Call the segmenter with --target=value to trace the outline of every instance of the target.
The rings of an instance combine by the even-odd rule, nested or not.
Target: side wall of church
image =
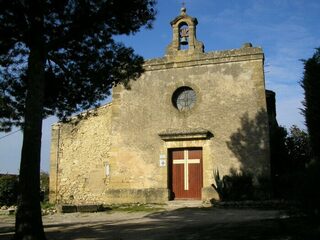
[[[111,146],[111,104],[96,109],[84,114],[81,114],[81,118],[74,117],[67,123],[62,124],[60,123],[53,125],[52,132],[50,178],[50,202],[69,204],[83,204],[103,202],[105,187],[108,180],[106,174],[106,164],[108,164],[109,154]]]

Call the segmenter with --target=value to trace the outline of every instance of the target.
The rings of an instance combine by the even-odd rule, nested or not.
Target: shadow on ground
[[[125,213],[122,217],[115,220],[111,214],[95,219],[95,215],[89,215],[69,223],[54,223],[46,224],[45,228],[48,239],[63,240],[67,239],[70,240],[91,239],[100,240],[158,240],[162,239],[179,240],[204,240],[208,239],[225,240],[251,239],[276,240],[316,240],[320,239],[320,229],[318,225],[302,218],[281,218],[279,212],[272,211],[218,209],[194,209],[188,208],[159,212],[132,217],[132,213],[127,219]],[[9,229],[0,227],[0,240],[10,239]]]

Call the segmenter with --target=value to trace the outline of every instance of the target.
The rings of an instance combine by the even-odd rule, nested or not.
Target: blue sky
[[[192,0],[185,0],[188,15],[197,17],[199,23],[197,27],[197,38],[204,43],[206,52],[239,48],[246,42],[250,42],[255,46],[261,46],[265,53],[265,72],[266,88],[276,92],[278,122],[282,125],[289,127],[294,124],[304,129],[304,119],[300,112],[303,93],[299,83],[303,75],[303,65],[299,59],[306,59],[312,56],[316,47],[320,47],[320,0],[314,0]],[[157,10],[158,14],[152,30],[141,29],[141,31],[133,36],[122,36],[117,39],[134,48],[137,53],[148,59],[164,55],[166,46],[170,43],[173,36],[169,22],[180,13],[182,0],[158,0]],[[18,173],[22,138],[21,131],[0,139],[0,173]],[[51,124],[57,121],[54,116],[44,121],[42,145],[42,159],[41,168],[45,171],[49,171],[50,133]],[[0,138],[7,134],[0,133]]]

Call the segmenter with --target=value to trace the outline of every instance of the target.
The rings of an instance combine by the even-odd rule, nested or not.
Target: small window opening
[[[185,50],[189,49],[189,28],[187,24],[183,22],[183,23],[180,24],[179,29],[179,46],[180,50]]]

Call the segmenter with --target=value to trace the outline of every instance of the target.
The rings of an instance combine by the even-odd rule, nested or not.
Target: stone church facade
[[[172,43],[168,46],[164,57],[145,61],[145,71],[139,79],[130,82],[130,90],[120,85],[114,87],[112,93],[112,102],[74,118],[67,123],[57,123],[52,126],[52,135],[50,176],[50,201],[63,204],[122,203],[163,203],[169,200],[190,199],[208,200],[219,197],[212,186],[214,171],[218,170],[221,175],[229,174],[230,169],[252,172],[255,176],[269,175],[269,144],[267,104],[264,77],[264,55],[262,49],[245,43],[240,49],[204,53],[204,44],[196,39],[197,19],[188,16],[184,7],[180,15],[171,22],[173,33]]]

